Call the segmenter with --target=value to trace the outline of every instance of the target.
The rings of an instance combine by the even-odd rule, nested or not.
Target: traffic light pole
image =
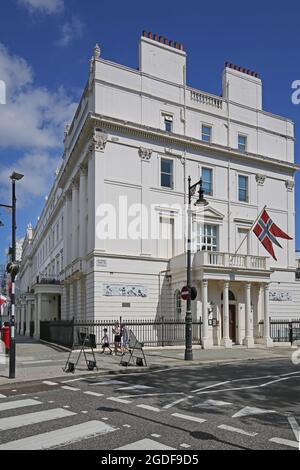
[[[12,290],[11,297],[11,303],[10,326],[10,339],[9,362],[9,379],[15,379],[16,357],[16,351],[15,328],[15,275],[14,271],[11,275]],[[12,181],[12,259],[12,263],[16,263],[16,183],[14,179]]]

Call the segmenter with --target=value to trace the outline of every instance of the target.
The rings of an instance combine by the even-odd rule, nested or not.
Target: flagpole
[[[260,213],[252,225],[249,231],[250,232],[251,232],[253,228],[261,216],[264,211],[267,207],[267,205],[265,205],[263,209],[262,209]],[[235,255],[236,255],[249,235],[249,233],[247,233],[247,234],[242,241],[239,246],[235,253]]]

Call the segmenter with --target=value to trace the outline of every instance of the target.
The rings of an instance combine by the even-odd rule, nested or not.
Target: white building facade
[[[199,293],[193,304],[193,319],[203,321],[202,342],[205,348],[220,345],[244,344],[250,347],[259,342],[271,345],[268,326],[269,318],[300,318],[300,291],[295,279],[295,241],[281,240],[283,248],[276,251],[278,262],[272,260],[250,229],[264,206],[276,224],[295,239],[294,177],[297,167],[294,162],[294,127],[290,120],[262,111],[262,82],[256,73],[227,63],[223,70],[222,96],[214,96],[189,87],[186,82],[186,55],[181,44],[144,32],[139,42],[139,66],[137,70],[102,59],[100,47],[96,45],[90,65],[89,79],[72,124],[66,128],[63,162],[36,228],[29,227],[24,246],[20,278],[23,293],[19,300],[18,321],[24,324],[35,321],[35,336],[39,336],[39,320],[67,319],[96,320],[122,317],[129,319],[150,319],[164,317],[181,319],[185,317],[185,302],[181,302],[179,292],[186,283],[186,228],[187,178],[191,175],[193,183],[202,178],[208,204],[204,209],[194,207],[192,216],[194,238],[192,267],[193,284]]]

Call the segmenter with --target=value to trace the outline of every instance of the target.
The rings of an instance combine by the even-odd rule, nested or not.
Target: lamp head
[[[195,206],[206,206],[210,203],[204,198],[204,193],[202,179],[201,179],[199,183],[199,195],[198,199],[195,204]]]
[[[14,171],[10,177],[11,180],[16,181],[21,181],[19,180],[23,179],[24,175],[20,173],[15,172]]]

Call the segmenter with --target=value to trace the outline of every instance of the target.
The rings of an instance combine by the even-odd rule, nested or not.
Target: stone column
[[[270,336],[270,328],[269,307],[269,284],[265,284],[264,287],[264,333],[263,344],[264,344],[268,347],[272,347],[273,345],[273,341]]]
[[[92,252],[95,248],[95,218],[96,214],[95,197],[95,177],[96,179],[95,170],[95,160],[96,156],[94,151],[92,151],[89,158],[88,167],[88,227],[89,225],[88,234],[88,253]]]
[[[72,262],[78,258],[78,213],[79,187],[78,182],[74,179],[72,186],[72,257],[71,262]]]
[[[202,320],[203,324],[202,329],[203,334],[202,337],[202,343],[203,349],[208,349],[212,346],[212,342],[210,337],[209,339],[208,317],[208,282],[207,280],[203,280],[201,285],[202,287]]]
[[[31,313],[32,309],[31,308],[31,301],[28,301],[27,303],[27,307],[26,324],[26,336],[29,336],[30,334],[30,329]]]
[[[63,268],[67,267],[70,263],[70,258],[71,258],[70,254],[71,250],[70,243],[70,237],[71,215],[71,192],[67,191],[65,195],[64,214],[64,229],[63,238],[64,236],[63,244],[63,248],[64,264]]]
[[[232,340],[230,339],[229,330],[229,282],[224,282],[223,289],[223,338],[220,344],[226,348],[232,348]]]
[[[38,292],[36,302],[35,322],[35,333],[34,335],[36,339],[40,339],[40,322],[42,319],[42,294]]]
[[[80,174],[79,197],[79,257],[85,258],[87,254],[87,240],[86,242],[87,228],[86,220],[87,212],[87,167],[82,165],[80,168]]]
[[[246,334],[244,342],[244,345],[250,348],[254,347],[253,326],[253,319],[251,305],[251,283],[246,283],[245,286],[245,304],[246,326]]]

